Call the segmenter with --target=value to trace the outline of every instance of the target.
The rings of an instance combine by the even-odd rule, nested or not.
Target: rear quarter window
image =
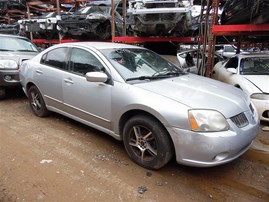
[[[40,62],[42,62],[40,63],[46,65],[60,69],[67,70],[67,61],[66,63],[67,57],[67,48],[58,48],[51,51],[50,51],[43,55]]]

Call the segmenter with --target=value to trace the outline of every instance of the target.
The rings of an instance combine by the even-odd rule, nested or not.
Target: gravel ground
[[[269,202],[269,135],[268,126],[262,125],[260,132],[251,149],[238,159],[225,165],[209,168],[195,168],[179,165],[174,160],[163,168],[157,171],[151,171],[134,164],[128,157],[121,142],[115,140],[107,135],[57,114],[53,114],[46,118],[38,118],[32,114],[27,99],[21,92],[11,95],[5,100],[0,101],[0,202],[21,201],[46,201],[51,202],[68,201],[72,202],[81,201],[144,201],[148,202],[163,201],[244,201]]]

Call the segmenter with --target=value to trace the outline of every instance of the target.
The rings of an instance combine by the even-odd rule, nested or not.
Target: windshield
[[[55,12],[48,12],[50,13],[46,13],[39,17],[42,19],[51,18],[52,17],[56,17],[57,13]]]
[[[269,57],[253,57],[249,58],[245,58],[241,59],[240,64],[240,73],[246,75],[269,75]]]
[[[77,15],[88,14],[86,15],[91,14],[109,14],[110,12],[111,7],[105,6],[92,6],[90,7],[86,7],[81,9],[74,13],[75,14]]]
[[[38,52],[38,50],[36,46],[31,42],[25,39],[21,38],[6,37],[0,36],[0,42],[1,40],[0,47],[0,51],[13,51],[30,52]]]
[[[224,52],[235,52],[235,48],[232,46],[225,46],[224,50],[226,51]]]
[[[157,54],[150,50],[142,49],[129,48],[127,49],[109,49],[101,50],[108,59],[119,73],[126,81],[131,80],[141,80],[150,79],[165,78],[173,76],[177,76],[185,73],[181,69]]]

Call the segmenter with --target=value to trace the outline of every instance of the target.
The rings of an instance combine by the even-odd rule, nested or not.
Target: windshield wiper
[[[145,80],[150,79],[154,79],[154,77],[150,76],[141,76],[137,77],[127,78],[126,81],[139,80]]]
[[[172,72],[160,73],[158,71],[156,75],[156,73],[151,76],[142,76],[130,78],[127,78],[126,81],[139,80],[148,80],[146,79],[150,80],[163,78],[167,78],[173,76],[177,76],[186,74],[184,73],[186,72],[177,71],[176,72]]]
[[[14,50],[2,49],[0,49],[0,51],[14,51]]]
[[[170,72],[157,72],[151,76],[153,77],[160,78],[164,78],[172,76],[176,76],[183,75],[186,73],[184,72],[178,71],[172,72],[168,71]]]
[[[38,51],[24,49],[19,49],[21,50],[15,50],[18,52],[36,52]]]

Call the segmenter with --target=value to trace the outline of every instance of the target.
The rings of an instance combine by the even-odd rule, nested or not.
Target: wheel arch
[[[241,89],[240,85],[238,84],[233,85],[237,88]]]
[[[144,115],[149,117],[153,119],[160,124],[161,127],[165,130],[170,141],[173,149],[173,155],[175,154],[174,145],[173,140],[172,142],[172,137],[170,135],[168,131],[164,125],[157,117],[150,113],[146,111],[139,109],[133,109],[135,110],[130,110],[124,113],[121,117],[119,121],[119,133],[122,140],[123,138],[123,133],[124,127],[128,120],[133,117],[139,115]]]
[[[29,90],[31,86],[35,86],[39,89],[33,82],[28,82],[26,85],[25,92],[28,97],[28,90]]]

